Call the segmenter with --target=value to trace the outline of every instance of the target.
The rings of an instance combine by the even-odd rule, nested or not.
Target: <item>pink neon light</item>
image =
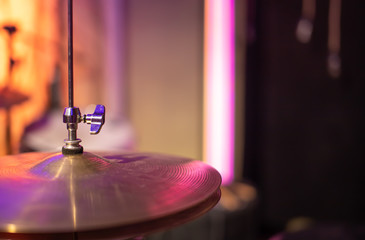
[[[204,160],[217,169],[222,176],[223,184],[228,184],[233,181],[234,169],[234,92],[235,83],[234,64],[234,0],[205,0],[205,35],[204,84],[204,150]]]

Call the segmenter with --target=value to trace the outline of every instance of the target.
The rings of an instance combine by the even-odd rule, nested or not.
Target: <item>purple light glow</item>
[[[234,169],[234,95],[235,80],[234,67],[235,62],[234,45],[234,0],[205,0],[205,32],[204,79],[204,160],[218,170],[222,176],[223,184],[228,184],[233,181]]]

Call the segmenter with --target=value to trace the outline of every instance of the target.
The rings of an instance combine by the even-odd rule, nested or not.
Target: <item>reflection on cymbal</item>
[[[65,156],[59,153],[51,155],[47,153],[28,153],[0,158],[0,232],[5,233],[47,234],[54,233],[83,232],[97,231],[105,229],[114,229],[120,227],[130,234],[141,232],[143,227],[135,228],[141,224],[148,222],[155,222],[149,227],[144,225],[144,232],[166,227],[155,223],[172,218],[176,220],[169,225],[190,220],[204,213],[216,204],[219,199],[219,189],[221,178],[217,171],[201,162],[185,158],[160,154],[140,153],[101,153],[97,155],[90,153],[69,156]],[[185,212],[190,211],[190,216]]]

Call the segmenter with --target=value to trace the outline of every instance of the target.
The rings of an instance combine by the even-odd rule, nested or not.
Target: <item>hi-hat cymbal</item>
[[[219,190],[221,179],[217,171],[201,162],[185,158],[160,154],[140,153],[101,153],[97,155],[90,153],[66,156],[59,153],[51,155],[47,153],[28,153],[0,158],[0,232],[5,233],[28,234],[40,234],[95,231],[104,229],[131,226],[136,226],[141,223],[163,219],[171,215],[182,213],[190,209],[195,209],[194,216],[185,216],[186,219],[191,219],[200,215],[215,205],[219,199]],[[208,204],[197,211],[197,207],[204,203]],[[183,222],[184,216],[179,220]]]

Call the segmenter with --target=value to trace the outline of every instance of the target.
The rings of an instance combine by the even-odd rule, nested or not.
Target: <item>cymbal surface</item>
[[[219,191],[221,180],[219,173],[215,170],[202,162],[181,157],[158,154],[144,153],[100,153],[96,155],[91,153],[69,156],[65,156],[59,153],[51,155],[47,153],[28,153],[0,158],[0,232],[17,233],[43,233],[88,231],[121,226],[161,218],[171,214],[183,211],[204,201]]]

